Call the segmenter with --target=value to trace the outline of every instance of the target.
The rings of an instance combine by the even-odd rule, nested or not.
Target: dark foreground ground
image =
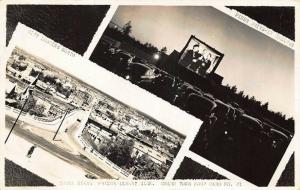
[[[185,157],[179,168],[176,173],[174,177],[174,179],[215,179],[219,180],[224,179],[228,179],[223,176],[215,172],[200,164],[195,162],[189,158],[187,158]]]
[[[7,159],[5,159],[5,186],[54,186],[53,184],[42,178],[25,169],[11,161]]]
[[[294,154],[293,154],[290,159],[285,168],[285,169],[282,173],[280,178],[279,179],[277,183],[277,186],[293,186],[295,185],[294,172],[294,161],[295,163],[294,158]]]

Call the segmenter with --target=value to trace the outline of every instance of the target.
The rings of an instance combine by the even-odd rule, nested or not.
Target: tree
[[[160,51],[162,53],[166,54],[167,52],[167,47],[163,47]]]
[[[42,104],[37,104],[34,109],[35,111],[36,116],[41,117],[45,115],[43,114],[46,109],[46,107]]]
[[[21,55],[17,58],[21,61],[27,60],[26,59],[26,57],[22,55]]]
[[[111,144],[109,149],[110,154],[106,157],[120,167],[125,165],[129,163],[131,160],[131,154],[133,147],[134,142],[129,140],[122,139],[121,142],[115,142]]]
[[[263,111],[264,110],[268,110],[268,102],[264,104],[262,106]]]
[[[230,89],[233,94],[236,93],[237,89],[237,87],[235,85],[230,88],[232,89]]]
[[[131,21],[129,21],[122,27],[123,31],[124,36],[125,35],[129,35],[131,33],[132,29]]]
[[[23,112],[27,112],[34,108],[36,104],[36,101],[31,94],[30,96],[29,94],[28,99],[26,105],[25,105],[23,110],[25,111]],[[20,105],[19,105],[21,109],[22,106],[25,102],[25,100],[19,102]]]
[[[141,179],[153,179],[162,178],[164,174],[163,173],[161,170],[150,157],[149,155],[145,154],[144,154],[137,158],[136,162],[139,167],[138,168],[133,174]]]
[[[176,146],[168,151],[175,156],[176,156],[179,151],[181,147],[180,143],[178,142],[177,142]]]
[[[29,75],[33,77],[35,77],[42,72],[41,69],[35,68],[33,68],[30,73]]]
[[[244,98],[244,91],[241,91],[237,94],[242,98]]]

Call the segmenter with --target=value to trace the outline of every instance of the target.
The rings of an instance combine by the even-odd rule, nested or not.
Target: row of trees
[[[244,91],[238,91],[236,85],[232,86],[226,85],[227,86],[222,86],[222,93],[218,93],[218,98],[225,101],[226,102],[234,102],[238,103],[241,108],[251,115],[258,118],[262,120],[266,119],[290,131],[290,132],[294,132],[294,119],[291,117],[288,118],[286,115],[281,112],[276,112],[269,110],[269,104],[268,102],[264,103],[258,100],[253,96],[250,96],[244,93]]]
[[[162,53],[166,53],[168,48],[164,47],[161,49],[160,50],[152,44],[147,42],[145,43],[143,43],[131,36],[130,35],[131,31],[132,33],[132,28],[131,21],[128,21],[122,28],[122,30],[112,27],[107,27],[107,28],[104,33],[105,35],[110,37],[114,39],[122,42],[126,42],[139,49],[143,50],[143,51],[152,55],[152,54],[160,52]]]

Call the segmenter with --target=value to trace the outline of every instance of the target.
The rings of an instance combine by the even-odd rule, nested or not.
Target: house
[[[35,79],[35,77],[29,76],[30,75],[26,76],[22,75],[23,77],[21,80],[26,83],[28,84],[32,83]]]
[[[5,87],[5,93],[6,95],[12,93],[14,90],[15,92],[16,86],[16,85],[17,84],[13,83],[7,79],[6,78]]]
[[[6,71],[6,72],[8,75],[16,77],[21,76],[20,71],[18,71],[10,66],[7,66]]]
[[[62,116],[65,112],[65,111],[58,107],[60,106],[58,105],[51,104],[51,108],[50,106],[48,113],[53,116],[55,117],[58,116]]]
[[[77,106],[78,107],[83,107],[87,105],[89,105],[92,100],[92,96],[87,92],[86,93],[85,89],[81,89],[77,91],[73,94],[72,93],[72,98],[71,102],[72,104]]]
[[[42,81],[38,80],[36,84],[36,87],[40,88],[42,90],[46,91],[48,89],[49,85]]]

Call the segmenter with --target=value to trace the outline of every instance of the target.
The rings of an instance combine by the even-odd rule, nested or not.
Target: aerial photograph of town
[[[97,179],[164,179],[168,172],[186,137],[182,134],[146,115],[117,100],[46,62],[42,59],[30,54],[20,48],[16,47],[7,61],[6,72],[5,104],[7,137],[4,143],[12,145],[17,142],[15,135],[33,143],[26,156],[31,159],[46,156],[34,151],[37,147],[63,160],[84,170],[86,178]]]

